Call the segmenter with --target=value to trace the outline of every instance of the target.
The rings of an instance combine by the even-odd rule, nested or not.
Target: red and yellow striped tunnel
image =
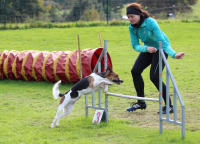
[[[59,80],[66,83],[75,83],[79,81],[81,73],[80,69],[79,50],[69,51],[56,51],[50,52],[46,51],[28,50],[20,52],[15,50],[8,51],[7,49],[0,53],[0,79],[11,79],[31,81],[42,81],[55,82]],[[103,49],[104,48],[98,48],[94,49],[89,49],[81,50],[81,56],[82,76],[85,77],[92,73],[94,68]],[[109,53],[107,53],[107,64],[112,70],[112,62]],[[104,56],[101,61],[101,69],[104,70]]]

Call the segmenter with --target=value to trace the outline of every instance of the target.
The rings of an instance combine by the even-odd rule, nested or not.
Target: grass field
[[[0,80],[0,116],[0,143],[80,143],[136,143],[140,144],[153,143],[192,143],[200,143],[199,134],[200,136],[200,88],[199,50],[200,44],[200,23],[190,23],[173,22],[169,23],[160,23],[160,27],[168,36],[173,48],[177,52],[187,52],[183,60],[176,60],[169,57],[168,62],[185,105],[186,136],[184,140],[181,139],[181,127],[168,123],[164,123],[164,129],[163,134],[159,135],[159,125],[158,104],[154,102],[147,102],[147,109],[144,111],[137,111],[132,113],[126,112],[126,108],[130,106],[130,102],[134,100],[109,97],[109,123],[101,123],[98,125],[92,124],[92,120],[95,110],[89,109],[89,118],[85,118],[85,107],[84,97],[80,98],[77,102],[71,114],[61,119],[59,128],[50,129],[49,127],[56,113],[57,107],[59,100],[54,100],[52,94],[52,89],[53,83],[41,82],[30,82],[10,80]],[[74,50],[78,48],[77,35],[80,34],[80,41],[81,49],[91,48],[95,48],[99,47],[99,43],[98,32],[100,32],[102,40],[107,40],[108,46],[108,51],[111,57],[114,69],[125,82],[121,85],[114,85],[109,87],[110,92],[132,95],[136,95],[130,72],[136,58],[139,53],[134,51],[131,47],[131,45],[127,26],[109,26],[103,27],[54,29],[39,29],[17,30],[10,30],[0,31],[0,51],[9,50],[13,50],[24,51],[22,50],[59,51]],[[153,98],[158,98],[158,93],[156,89],[149,79],[149,67],[143,72],[143,76],[145,83],[145,91],[146,97]],[[59,90],[64,93],[74,84],[66,84],[62,83]],[[178,118],[180,121],[180,105],[179,108]],[[173,114],[169,117],[173,119]]]

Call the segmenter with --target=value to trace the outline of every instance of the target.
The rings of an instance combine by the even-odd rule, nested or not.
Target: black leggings
[[[159,51],[155,52],[157,53],[140,53],[131,71],[133,79],[133,81],[137,94],[137,96],[141,97],[145,97],[144,92],[144,83],[141,73],[142,75],[143,70],[149,66],[151,63],[150,74],[150,78],[153,83],[156,87],[159,92]],[[162,81],[163,91],[163,98],[166,106],[166,87],[164,83]],[[162,70],[163,70],[165,66],[164,61],[162,64]],[[169,106],[173,106],[171,104],[171,100],[169,97]],[[168,58],[168,55],[165,53],[166,58]],[[138,102],[141,102],[139,99]]]

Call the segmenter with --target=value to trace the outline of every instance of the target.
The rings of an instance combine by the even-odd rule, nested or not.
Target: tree
[[[95,8],[99,14],[101,20],[101,17],[105,17],[106,14],[107,16],[107,3],[108,5],[108,16],[111,17],[111,15],[115,15],[116,16],[121,17],[121,9],[123,8],[124,4],[128,3],[131,0],[75,0],[73,7],[70,13],[67,17],[66,20],[69,21],[79,21],[82,16],[85,10],[90,10],[92,9],[92,5],[95,5]]]
[[[67,9],[71,8],[74,2],[74,0],[54,0],[54,2],[59,4],[60,5],[60,9]]]
[[[36,16],[39,16],[40,14],[40,13],[44,12],[44,11],[41,5],[39,0],[13,0],[15,1],[11,0],[6,0],[6,6],[7,4],[6,10],[7,20],[12,22],[19,21],[17,22],[22,22],[28,17],[34,18],[32,17]],[[0,10],[0,14],[1,16],[1,12]]]
[[[74,3],[73,7],[69,14],[66,18],[66,21],[79,21],[84,13],[85,10],[91,10],[94,4],[95,6],[95,7],[98,12],[102,10],[103,10],[103,8],[101,4],[96,1],[98,0],[76,0]]]
[[[153,15],[154,14],[164,12],[168,12],[166,13],[173,12],[175,9],[178,12],[187,12],[192,10],[190,6],[196,4],[198,0],[136,0],[136,2],[141,4],[144,8],[143,9],[147,10],[149,13]]]
[[[109,1],[105,0],[98,0],[98,2],[102,4],[104,9],[104,11],[107,15],[107,3],[108,5],[108,9],[109,15],[111,12],[116,13],[120,13],[122,8],[123,8],[123,6],[125,2],[124,0],[114,0],[116,1],[112,0],[107,0]]]
[[[83,14],[81,18],[81,20],[88,21],[95,21],[100,20],[100,17],[98,12],[95,8],[95,6],[93,3],[92,8],[93,9],[86,9]]]
[[[59,5],[60,4],[53,2],[49,5],[51,6],[49,10],[48,11],[50,15],[50,16],[52,22],[56,22],[63,21],[61,19],[61,15],[59,13]]]

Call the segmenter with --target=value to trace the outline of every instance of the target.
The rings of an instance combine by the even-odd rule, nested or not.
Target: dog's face
[[[106,70],[106,78],[110,80],[112,82],[118,84],[116,85],[120,85],[120,83],[123,83],[123,80],[119,78],[118,74],[117,74],[114,72],[108,67]]]

